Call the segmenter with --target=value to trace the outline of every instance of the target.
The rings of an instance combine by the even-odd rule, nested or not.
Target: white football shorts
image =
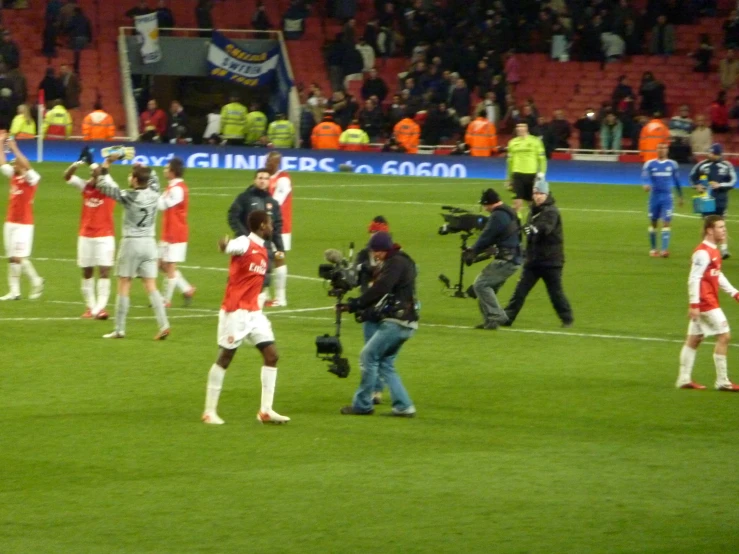
[[[186,261],[187,245],[189,243],[174,243],[160,242],[159,247],[159,257],[163,262],[172,263],[181,263]]]
[[[25,258],[31,255],[33,240],[34,226],[30,225],[7,222],[4,223],[4,243],[7,258]]]
[[[219,313],[218,334],[218,345],[225,349],[231,350],[239,348],[244,341],[253,346],[267,342],[274,342],[274,336],[271,323],[261,311],[254,312],[243,310],[237,310],[233,312],[227,312],[221,309]]]
[[[78,267],[82,268],[99,267],[111,267],[114,265],[115,251],[115,239],[113,236],[101,237],[85,237],[78,237],[77,261]]]
[[[290,233],[284,233],[281,235],[284,247],[284,251],[287,252],[291,250],[291,240],[292,234]]]
[[[705,312],[701,312],[699,319],[696,321],[691,320],[689,324],[688,335],[695,335],[712,336],[730,332],[728,321],[722,309],[718,308]]]

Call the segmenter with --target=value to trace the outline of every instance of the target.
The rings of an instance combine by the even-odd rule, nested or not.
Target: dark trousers
[[[563,323],[571,323],[573,319],[572,309],[564,293],[562,285],[562,267],[524,266],[515,290],[505,310],[511,322],[515,320],[523,305],[529,293],[540,279],[544,281],[552,305]]]

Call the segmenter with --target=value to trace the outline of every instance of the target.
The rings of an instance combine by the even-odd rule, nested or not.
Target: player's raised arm
[[[4,130],[0,130],[0,166],[4,166],[8,164],[4,146],[5,142],[8,137],[8,133]],[[8,177],[13,177],[12,167],[9,176],[4,168],[3,173]]]
[[[9,148],[16,158],[16,163],[20,169],[30,172],[32,168],[29,161],[19,148],[16,141],[10,138],[7,142]]]
[[[113,157],[107,157],[101,167],[101,175],[96,182],[96,188],[105,195],[124,205],[129,202],[127,191],[122,191],[116,182],[112,178],[109,172],[111,165],[115,158]]]

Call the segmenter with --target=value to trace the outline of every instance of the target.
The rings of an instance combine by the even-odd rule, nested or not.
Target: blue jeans
[[[373,410],[372,397],[378,378],[378,373],[388,386],[392,401],[393,411],[406,411],[414,405],[405,389],[399,376],[395,370],[394,362],[402,345],[415,334],[415,330],[400,325],[394,322],[384,321],[376,325],[377,329],[360,353],[361,382],[353,398],[353,408],[359,412],[369,412]]]
[[[372,337],[379,328],[380,324],[379,322],[365,321],[362,325],[365,344],[369,342]],[[382,374],[382,370],[378,370],[378,377],[374,389],[374,393],[380,393],[384,390],[385,384]],[[383,360],[381,363],[393,365],[394,357],[391,361]]]

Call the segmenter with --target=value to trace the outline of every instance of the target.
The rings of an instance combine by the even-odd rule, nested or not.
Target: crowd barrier
[[[287,170],[330,173],[344,171],[351,171],[358,174],[428,177],[452,179],[501,180],[506,176],[506,159],[502,157],[490,158],[475,158],[464,156],[435,156],[323,150],[283,149],[283,168]],[[170,158],[175,156],[183,159],[189,168],[213,168],[252,171],[263,166],[268,149],[229,147],[200,145],[180,145],[141,143],[134,143],[137,155],[133,161],[124,163],[142,163],[156,167],[164,166]],[[607,163],[602,161],[560,160],[555,159],[548,162],[547,179],[554,182],[631,185],[640,184],[641,164]],[[68,141],[44,141],[44,162],[70,162],[76,160],[83,146],[89,146],[94,149],[96,159],[100,159],[99,150],[103,147],[121,143],[105,142]],[[22,150],[32,161],[36,160],[35,141],[19,141]],[[686,176],[689,168],[685,168],[682,173]]]

